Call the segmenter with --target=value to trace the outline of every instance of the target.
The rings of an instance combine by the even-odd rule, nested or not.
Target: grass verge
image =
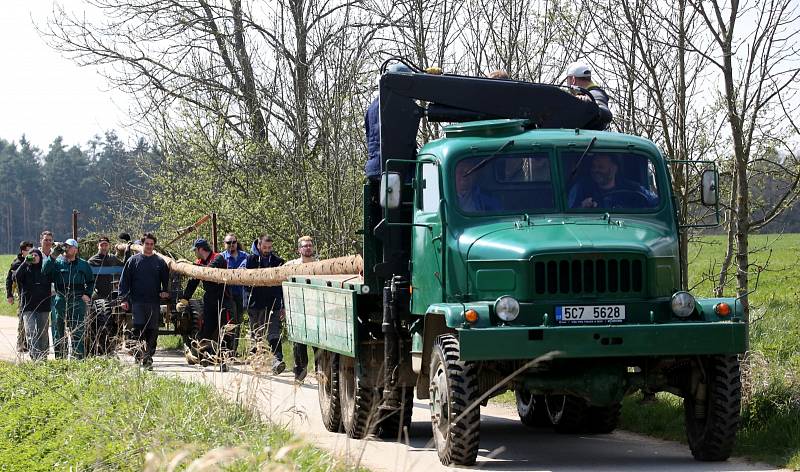
[[[262,421],[256,413],[225,400],[211,386],[161,377],[112,360],[98,358],[80,362],[55,361],[44,363],[0,364],[0,463],[10,470],[43,471],[70,469],[77,470],[119,470],[166,469],[169,462],[174,460],[185,466],[194,461],[207,461],[225,466],[226,470],[262,470],[266,463],[309,471],[345,470],[329,453],[300,443],[287,430]]]

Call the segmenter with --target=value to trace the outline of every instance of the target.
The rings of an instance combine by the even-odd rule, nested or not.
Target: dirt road
[[[403,442],[364,441],[348,439],[345,435],[330,433],[324,429],[318,410],[316,384],[311,375],[303,385],[296,385],[291,374],[285,373],[277,377],[266,374],[267,368],[235,366],[226,374],[187,365],[181,353],[159,351],[155,361],[155,370],[158,374],[206,382],[214,385],[233,399],[256,407],[269,419],[287,426],[308,442],[334,451],[373,470],[398,471],[419,471],[458,470],[441,466],[432,444],[427,401],[415,400],[412,426]],[[491,471],[583,471],[587,470],[602,471],[757,471],[778,470],[764,464],[752,464],[739,459],[721,463],[702,463],[694,461],[685,445],[650,438],[625,432],[593,436],[575,436],[557,435],[548,430],[530,429],[520,424],[514,410],[491,405],[482,409],[481,447],[476,468]],[[0,316],[0,360],[15,360],[16,318]]]

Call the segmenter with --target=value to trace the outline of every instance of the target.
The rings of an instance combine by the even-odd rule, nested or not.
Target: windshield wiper
[[[509,146],[514,144],[514,140],[509,140],[504,144],[497,150],[470,169],[463,176],[467,176],[478,170],[483,167],[489,162],[493,159]]]
[[[585,149],[573,168],[570,175],[570,180],[573,179],[580,165],[590,150],[593,146],[597,139],[596,137],[593,137],[588,145]]]

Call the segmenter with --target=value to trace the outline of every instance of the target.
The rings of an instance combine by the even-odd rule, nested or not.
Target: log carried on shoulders
[[[169,270],[189,277],[211,282],[222,283],[229,285],[258,286],[277,286],[290,277],[300,275],[326,275],[359,274],[363,269],[363,261],[360,255],[353,255],[301,264],[271,268],[251,269],[221,269],[199,266],[185,260],[176,260],[157,252],[155,253],[167,263]],[[138,252],[142,252],[142,245],[132,244],[129,249]],[[119,244],[116,249],[123,251],[127,250],[127,244]]]

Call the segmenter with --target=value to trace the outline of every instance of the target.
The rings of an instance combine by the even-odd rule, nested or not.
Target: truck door
[[[437,162],[422,162],[417,165],[417,183],[415,195],[414,222],[412,233],[412,313],[423,314],[430,304],[442,301],[442,295],[444,276],[442,263],[444,239],[442,220],[440,212],[440,203],[441,199],[439,166]]]

